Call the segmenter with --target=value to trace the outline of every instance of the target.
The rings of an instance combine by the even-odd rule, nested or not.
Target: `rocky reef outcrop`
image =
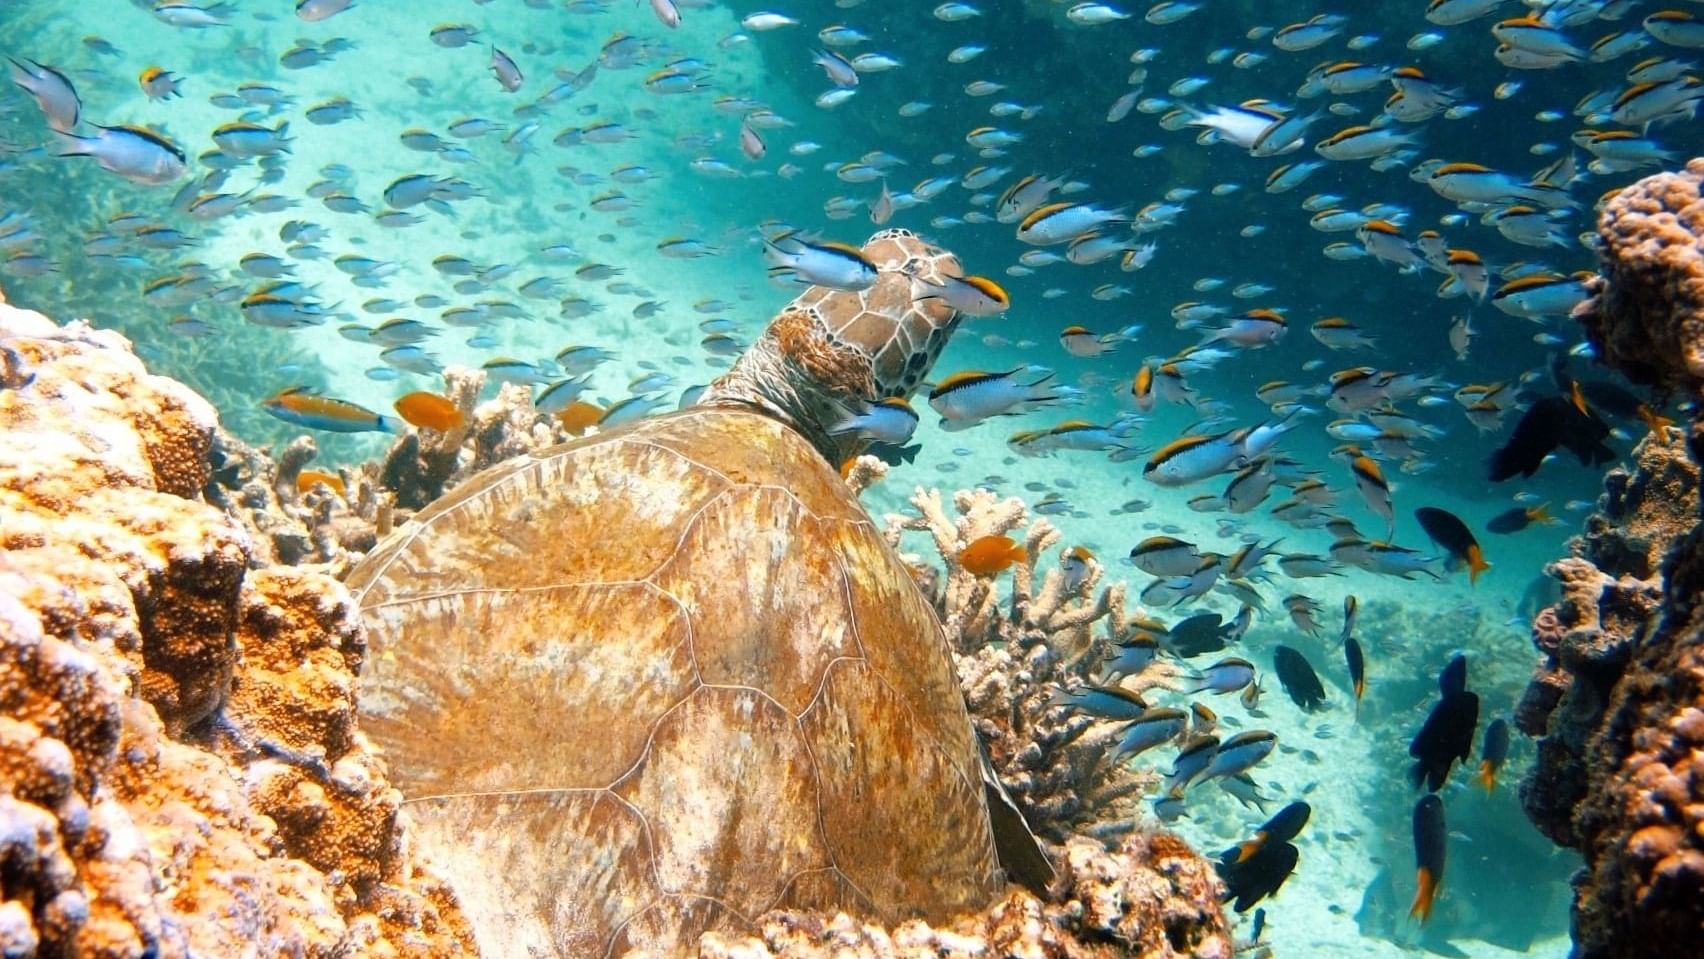
[[[0,954],[10,956],[184,957],[234,955],[249,947],[263,954],[330,957],[451,955],[471,949],[470,933],[446,887],[405,853],[397,818],[401,800],[355,727],[355,682],[364,644],[354,608],[341,584],[314,571],[257,565],[254,541],[242,526],[204,501],[217,418],[208,403],[177,382],[149,375],[121,337],[77,323],[61,328],[42,316],[0,306],[0,611]]]
[[[1600,359],[1636,381],[1689,399],[1692,419],[1685,431],[1658,427],[1637,447],[1634,468],[1612,470],[1598,511],[1572,546],[1573,555],[1552,565],[1565,596],[1535,619],[1532,638],[1544,657],[1517,715],[1521,728],[1539,738],[1539,762],[1521,787],[1528,815],[1556,842],[1579,849],[1587,864],[1575,881],[1574,938],[1578,959],[1657,959],[1696,956],[1704,936],[1704,525],[1700,525],[1698,464],[1704,456],[1704,420],[1697,405],[1704,388],[1704,161],[1695,159],[1684,172],[1651,176],[1609,199],[1600,215],[1602,271],[1577,313]]]

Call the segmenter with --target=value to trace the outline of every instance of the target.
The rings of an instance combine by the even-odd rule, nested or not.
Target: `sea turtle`
[[[1049,867],[1011,809],[985,800],[988,776],[934,610],[834,469],[855,440],[830,434],[829,425],[858,403],[912,392],[960,320],[925,284],[961,272],[956,258],[903,230],[878,232],[861,251],[880,270],[875,285],[861,292],[807,289],[695,406],[495,466],[424,509],[377,546],[349,577],[369,631],[360,702],[365,731],[382,747],[411,822],[411,835],[444,869],[489,956],[673,955],[690,949],[705,929],[739,928],[772,907],[843,909],[876,919],[937,918],[986,903],[1003,883],[996,833],[1009,871],[1036,883]]]

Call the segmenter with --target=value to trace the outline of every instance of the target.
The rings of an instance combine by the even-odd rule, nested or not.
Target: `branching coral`
[[[447,430],[407,428],[379,461],[337,470],[343,491],[297,482],[319,455],[318,442],[305,436],[292,439],[274,458],[221,431],[215,439],[214,454],[231,474],[208,486],[208,499],[242,521],[256,540],[260,563],[312,564],[339,577],[396,524],[475,473],[508,458],[533,452],[569,438],[558,422],[535,409],[528,389],[506,384],[493,401],[478,403],[486,375],[481,371],[453,368],[446,372],[446,397],[460,414],[457,424]]]
[[[918,514],[887,516],[887,538],[897,547],[905,530],[928,532],[945,568],[944,581],[932,585],[937,608],[957,658],[961,687],[997,774],[1036,832],[1056,842],[1084,830],[1107,839],[1135,828],[1135,805],[1152,778],[1109,758],[1118,738],[1117,726],[1054,705],[1057,692],[1097,681],[1100,661],[1137,631],[1125,611],[1125,585],[1121,582],[1097,591],[1104,569],[1091,559],[1084,574],[1069,584],[1062,570],[1049,568],[1036,588],[1038,562],[1060,543],[1060,533],[1045,519],[1036,519],[1024,534],[1025,555],[1013,565],[1009,608],[1002,612],[996,578],[972,574],[958,558],[967,546],[984,536],[1010,534],[1024,525],[1028,511],[1019,498],[1000,499],[988,490],[961,490],[953,496],[958,519],[948,517],[939,491],[918,489],[910,499]],[[1105,623],[1100,635],[1094,632],[1095,623]]]

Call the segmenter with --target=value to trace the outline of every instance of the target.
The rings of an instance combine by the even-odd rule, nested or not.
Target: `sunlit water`
[[[1278,643],[1302,649],[1327,682],[1328,707],[1306,715],[1268,677],[1257,717],[1230,698],[1214,703],[1228,726],[1275,728],[1284,746],[1254,772],[1274,804],[1305,797],[1315,808],[1296,875],[1267,909],[1268,939],[1285,955],[1394,955],[1415,944],[1453,955],[1565,954],[1568,856],[1552,850],[1524,820],[1514,792],[1531,750],[1519,737],[1497,792],[1486,796],[1459,769],[1447,789],[1450,867],[1436,916],[1423,928],[1406,918],[1414,886],[1406,744],[1436,696],[1435,675],[1454,650],[1467,651],[1484,720],[1510,712],[1532,662],[1525,624],[1542,591],[1534,579],[1576,526],[1600,479],[1563,454],[1529,482],[1486,483],[1483,463],[1508,430],[1480,435],[1448,394],[1456,385],[1529,380],[1535,395],[1553,390],[1546,357],[1578,342],[1564,316],[1534,323],[1438,290],[1442,273],[1325,256],[1323,247],[1357,238],[1314,230],[1303,201],[1329,192],[1346,211],[1386,203],[1409,241],[1428,228],[1512,274],[1527,260],[1564,274],[1595,263],[1582,245],[1520,247],[1408,175],[1421,160],[1468,161],[1527,177],[1571,151],[1581,100],[1623,87],[1635,61],[1690,54],[1654,41],[1608,60],[1521,71],[1497,62],[1491,25],[1521,5],[1454,27],[1427,23],[1420,0],[1372,4],[1210,0],[1175,24],[1128,20],[1079,25],[1065,3],[983,1],[981,16],[944,21],[928,2],[779,2],[771,8],[800,22],[764,31],[741,28],[756,4],[684,5],[678,30],[661,25],[648,2],[364,1],[322,23],[301,23],[285,0],[237,2],[226,26],[175,28],[129,0],[8,0],[0,10],[2,52],[59,68],[82,94],[84,123],[150,125],[182,146],[199,176],[214,128],[241,118],[289,126],[290,151],[270,176],[251,160],[210,191],[288,197],[294,208],[201,220],[171,208],[181,186],[136,187],[82,159],[58,159],[36,104],[15,89],[0,94],[0,235],[0,278],[14,302],[123,329],[157,368],[201,388],[245,439],[274,444],[300,431],[258,412],[261,397],[297,383],[383,411],[402,393],[441,386],[439,377],[396,370],[338,328],[412,317],[440,330],[422,346],[442,364],[478,365],[501,355],[541,365],[573,343],[612,350],[585,398],[608,405],[646,375],[667,409],[730,362],[704,348],[705,321],[722,318],[743,344],[794,291],[766,280],[758,236],[783,224],[856,245],[875,229],[868,212],[883,183],[901,195],[950,178],[933,199],[893,215],[1010,291],[1010,313],[967,323],[935,372],[1045,365],[1077,401],[947,434],[919,396],[921,453],[866,498],[876,514],[901,509],[913,486],[988,486],[1050,505],[1050,519],[1141,590],[1150,580],[1123,560],[1133,543],[1162,530],[1227,554],[1247,539],[1284,537],[1284,551],[1325,553],[1330,534],[1286,526],[1261,509],[1238,517],[1185,505],[1223,480],[1164,490],[1141,479],[1142,463],[1081,452],[1026,459],[1006,448],[1009,434],[1079,418],[1104,423],[1132,410],[1128,381],[1142,362],[1171,356],[1202,338],[1170,316],[1181,301],[1280,309],[1290,326],[1281,343],[1188,375],[1190,387],[1227,405],[1227,427],[1270,416],[1254,389],[1275,379],[1322,386],[1332,372],[1357,365],[1440,376],[1439,401],[1403,407],[1437,429],[1409,464],[1383,464],[1395,488],[1395,543],[1428,548],[1412,509],[1443,506],[1477,529],[1493,567],[1473,588],[1460,573],[1440,583],[1363,574],[1292,582],[1273,571],[1244,653],[1265,671]],[[1187,189],[1176,224],[1135,238],[1158,247],[1144,269],[1123,273],[1116,262],[1021,267],[1013,226],[991,222],[991,198],[1026,173],[1069,174],[1072,200],[1135,210]],[[1392,87],[1299,100],[1296,91],[1316,63],[1343,60],[1415,67],[1461,97],[1453,116],[1395,125],[1418,140],[1415,156],[1386,170],[1330,161],[1293,192],[1269,194],[1263,184],[1278,164],[1314,160],[1313,141],[1377,116]],[[1227,105],[1258,98],[1320,116],[1298,153],[1267,159],[1163,125],[1175,102]],[[237,269],[249,253],[282,255],[330,314],[323,324],[289,331],[247,325],[235,302],[265,282]],[[1320,409],[1280,447],[1337,489],[1337,510],[1382,537],[1323,426],[1339,414]],[[386,185],[411,172],[461,178],[480,194],[401,228],[380,224]],[[818,105],[832,86],[810,57],[836,23],[868,35],[839,53],[888,55],[900,65],[867,73],[845,103]],[[1195,789],[1179,830],[1211,850],[1243,837],[1265,817],[1211,788]],[[1344,596],[1358,596],[1371,679],[1357,719],[1337,638]],[[1584,174],[1568,188],[1582,207],[1555,225],[1569,239],[1589,229],[1595,198],[1655,168]],[[125,211],[155,218],[199,239],[181,251],[146,250],[107,225]],[[1304,52],[1278,49],[1269,31],[1322,13],[1347,15],[1340,34]],[[1190,407],[1161,403],[1127,442],[1157,449],[1199,418]],[[1505,537],[1482,532],[1485,521],[1515,504],[1543,502],[1564,521]],[[1622,2],[1624,16],[1569,24],[1562,33],[1581,47],[1638,25],[1658,5]],[[1344,316],[1378,341],[1374,349],[1332,353],[1307,334],[1325,316]],[[1139,325],[1132,338],[1092,360],[1068,355],[1057,337],[1071,323],[1105,334]],[[213,277],[206,294],[178,304],[142,297],[144,285],[187,270]],[[382,448],[374,437],[319,435],[326,460],[354,463]],[[321,256],[289,255],[279,228],[292,219],[322,225]],[[1280,600],[1299,592],[1324,607],[1318,639],[1293,627]],[[1650,136],[1683,158],[1699,148],[1698,126],[1690,120],[1651,128]],[[332,261],[349,253],[391,263],[382,283],[359,286]],[[834,171],[877,150],[896,158],[880,180],[850,184]],[[149,65],[182,76],[182,97],[151,102],[137,82]],[[649,79],[681,57],[703,89],[663,95]],[[740,118],[761,105],[786,124],[759,124],[763,157],[741,152]],[[1023,136],[1001,156],[980,156],[965,135],[984,125]],[[301,39],[339,51],[326,63],[292,70],[279,61]],[[495,44],[524,74],[518,92],[504,92],[488,67]],[[343,96],[361,116],[320,126],[308,111]],[[718,255],[677,260],[658,250],[671,237],[698,240]],[[474,42],[446,49],[430,37],[442,23],[473,26]],[[978,195],[959,181],[981,165],[1011,168]],[[1466,313],[1478,334],[1461,360],[1446,332]],[[599,123],[619,124],[630,136],[619,143],[572,142]],[[487,281],[443,274],[434,259],[470,259]],[[372,212],[335,213],[313,194],[352,195]],[[1238,601],[1216,592],[1184,608],[1236,613]],[[445,309],[486,309],[478,327],[446,325]],[[497,131],[458,139],[451,124],[488,118]],[[1644,427],[1630,420],[1611,444],[1623,455]],[[408,130],[436,134],[440,150],[410,149]],[[1108,110],[1139,86],[1139,104],[1114,123]],[[524,151],[503,143],[528,123],[539,124]],[[560,87],[602,57],[584,90]],[[622,271],[595,281],[576,272],[594,263]],[[1240,299],[1231,290],[1252,282],[1271,289]]]

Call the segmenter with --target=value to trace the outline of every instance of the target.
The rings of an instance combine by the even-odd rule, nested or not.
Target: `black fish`
[[[1455,761],[1467,762],[1471,754],[1479,707],[1478,696],[1466,689],[1466,658],[1458,653],[1440,674],[1441,697],[1410,744],[1410,755],[1417,760],[1410,772],[1410,781],[1417,789],[1423,782],[1429,792],[1437,792],[1447,779]]]
[[[1609,435],[1609,427],[1585,408],[1583,398],[1577,403],[1568,397],[1558,395],[1544,398],[1534,403],[1521,417],[1507,442],[1492,453],[1488,474],[1490,481],[1499,482],[1517,475],[1529,477],[1535,473],[1546,456],[1560,446],[1574,453],[1582,465],[1596,467],[1613,460],[1616,453],[1603,442]]]
[[[1485,731],[1480,750],[1481,760],[1479,773],[1477,779],[1489,793],[1495,790],[1497,775],[1507,758],[1510,745],[1510,736],[1508,723],[1501,717],[1491,722]]]
[[[1413,830],[1417,875],[1417,892],[1410,911],[1410,917],[1418,917],[1423,924],[1429,919],[1437,892],[1441,886],[1444,876],[1447,829],[1445,821],[1443,803],[1437,795],[1425,795],[1418,800],[1413,813]]]
[[[875,457],[890,466],[897,466],[912,463],[921,448],[921,444],[899,445],[875,441],[869,444],[864,452]]]
[[[1506,535],[1519,532],[1536,522],[1547,522],[1553,520],[1545,503],[1535,507],[1514,507],[1496,515],[1486,524],[1486,529],[1493,533]]]
[[[1482,550],[1472,532],[1461,519],[1448,511],[1434,507],[1427,506],[1415,509],[1415,517],[1430,539],[1449,554],[1449,568],[1453,570],[1465,564],[1470,572],[1470,584],[1476,582],[1478,575],[1490,567],[1484,559]]]
[[[1344,650],[1358,715],[1359,705],[1364,694],[1365,684],[1365,662],[1363,650],[1356,639],[1349,637],[1344,641]]]
[[[1288,646],[1278,645],[1274,653],[1274,665],[1281,684],[1288,695],[1301,708],[1310,712],[1325,702],[1325,690],[1314,669],[1302,653]]]
[[[1572,394],[1576,387],[1592,409],[1600,411],[1620,420],[1644,419],[1648,422],[1658,415],[1642,397],[1618,383],[1608,379],[1577,379],[1568,368],[1569,358],[1565,352],[1551,354],[1550,371],[1557,389],[1564,394]]]
[[[1224,899],[1235,900],[1234,907],[1238,913],[1243,913],[1267,896],[1276,894],[1295,867],[1299,859],[1297,847],[1288,841],[1268,843],[1249,859],[1241,862],[1218,861],[1216,868],[1226,888]]]
[[[1181,657],[1190,658],[1225,649],[1235,623],[1225,624],[1219,614],[1209,612],[1191,616],[1173,625],[1168,632],[1168,643],[1175,654]]]
[[[1269,843],[1289,842],[1298,835],[1311,816],[1311,808],[1307,802],[1293,801],[1280,810],[1261,826],[1253,838],[1226,850],[1220,856],[1220,862],[1231,864],[1243,863],[1254,857]]]

